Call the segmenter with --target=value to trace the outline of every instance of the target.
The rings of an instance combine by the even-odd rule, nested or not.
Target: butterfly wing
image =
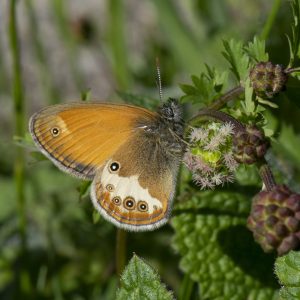
[[[107,159],[113,155],[128,139],[140,125],[155,118],[155,113],[145,109],[133,106],[125,105],[119,105],[90,103],[88,104],[77,104],[57,105],[48,107],[33,115],[30,121],[29,128],[32,136],[36,144],[41,151],[61,169],[71,174],[84,179],[93,179],[97,171]]]
[[[105,218],[112,222],[117,226],[132,231],[139,231],[152,230],[159,227],[168,221],[171,209],[174,193],[179,162],[178,157],[173,157],[168,154],[161,143],[143,132],[139,132],[125,143],[118,150],[103,167],[101,171],[96,176],[93,183],[91,191],[92,200],[95,207]]]
[[[37,146],[48,157],[62,170],[79,177],[86,179],[94,179],[91,190],[91,198],[96,209],[106,218],[119,227],[134,231],[152,230],[167,222],[171,208],[179,162],[179,158],[171,156],[164,147],[158,125],[159,119],[158,114],[139,107],[124,105],[98,104],[72,104],[70,105],[58,105],[46,108],[34,115],[30,121],[30,131]]]

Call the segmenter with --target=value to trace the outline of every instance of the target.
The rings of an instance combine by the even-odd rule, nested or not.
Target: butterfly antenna
[[[161,75],[160,68],[160,64],[158,56],[156,59],[156,65],[157,77],[157,81],[156,81],[158,88],[160,101],[162,101],[163,96],[162,89]]]

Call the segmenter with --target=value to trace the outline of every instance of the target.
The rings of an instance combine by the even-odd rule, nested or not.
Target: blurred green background
[[[156,56],[160,61],[164,97],[181,97],[178,83],[189,82],[191,74],[199,74],[204,68],[204,64],[227,69],[228,65],[222,56],[222,40],[233,38],[247,41],[258,35],[267,39],[267,49],[274,63],[288,64],[288,46],[285,33],[290,31],[291,13],[288,1],[252,0],[222,0],[152,0],[84,0],[24,0],[20,1],[6,0],[0,2],[0,207],[0,299],[114,299],[118,281],[115,268],[116,228],[100,218],[97,222],[88,196],[80,197],[81,182],[61,172],[48,161],[39,161],[29,154],[33,149],[30,143],[24,147],[24,143],[28,140],[27,123],[31,114],[44,106],[79,100],[82,92],[90,90],[92,100],[120,102],[117,91],[128,92],[152,98],[159,98],[156,83]],[[178,266],[179,258],[170,245],[173,233],[172,228],[168,225],[154,232],[140,233],[129,233],[127,237],[127,258],[131,257],[133,252],[144,258],[157,269],[167,286],[177,293],[182,276]],[[288,103],[279,115],[287,119],[293,108]],[[25,137],[25,141],[18,141],[18,137]],[[146,102],[144,106],[152,106]]]

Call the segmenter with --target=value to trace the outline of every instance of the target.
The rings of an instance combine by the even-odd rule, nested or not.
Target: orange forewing
[[[44,153],[59,167],[63,170],[80,177],[87,179],[92,179],[97,171],[105,161],[115,153],[129,138],[134,132],[139,120],[152,120],[157,114],[142,108],[125,105],[116,105],[91,103],[89,104],[78,104],[60,105],[52,106],[42,110],[34,115],[30,121],[30,130],[37,144]],[[58,131],[57,135],[52,134],[53,129]]]

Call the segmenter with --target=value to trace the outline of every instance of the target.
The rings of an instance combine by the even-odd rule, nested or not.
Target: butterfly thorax
[[[176,160],[182,156],[185,146],[183,139],[184,126],[183,122],[181,118],[182,110],[178,102],[174,99],[170,99],[158,109],[158,113],[155,119],[147,124],[145,124],[142,126],[149,137],[160,151],[165,152],[166,156],[170,158],[174,158]]]

